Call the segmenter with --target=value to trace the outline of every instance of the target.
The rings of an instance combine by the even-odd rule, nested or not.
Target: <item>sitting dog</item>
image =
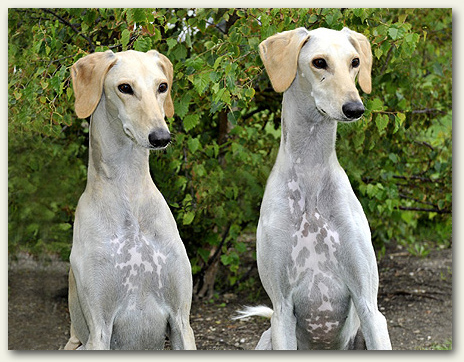
[[[149,170],[149,150],[160,150],[168,146],[171,138],[164,116],[173,117],[174,109],[170,93],[173,79],[173,67],[168,58],[154,50],[144,53],[133,51],[115,53],[107,51],[89,55],[76,62],[71,71],[75,96],[75,109],[78,117],[85,118],[91,116],[88,175],[86,188],[79,201],[75,218],[73,244],[70,258],[71,268],[69,275],[69,306],[71,318],[71,337],[64,349],[115,349],[130,350],[163,349],[167,334],[173,349],[195,349],[195,340],[189,321],[192,293],[192,279],[190,263],[178,232],[175,220],[164,198],[153,182]]]
[[[260,54],[274,90],[283,93],[281,143],[276,161],[268,180],[262,202],[257,233],[257,260],[260,279],[273,304],[273,310],[266,307],[247,308],[239,318],[259,315],[271,318],[271,328],[263,334],[256,349],[366,349],[391,349],[386,320],[377,307],[378,273],[375,255],[371,242],[369,225],[362,208],[353,191],[347,176],[338,162],[335,149],[337,122],[353,122],[364,114],[364,107],[355,85],[356,76],[361,88],[368,94],[371,90],[371,75],[372,55],[370,45],[366,37],[347,28],[337,31],[322,28],[309,31],[303,27],[271,36],[259,45]]]

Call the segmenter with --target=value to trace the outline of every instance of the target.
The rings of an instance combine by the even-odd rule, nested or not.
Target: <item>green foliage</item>
[[[339,152],[341,164],[346,168],[355,189],[359,191],[361,201],[368,216],[376,245],[381,246],[393,239],[405,244],[410,251],[423,255],[428,253],[427,247],[439,244],[449,247],[451,240],[452,178],[452,102],[451,88],[452,70],[451,9],[432,11],[424,9],[398,9],[389,13],[388,18],[381,16],[371,18],[369,30],[375,61],[373,69],[373,93],[366,98],[366,105],[369,110],[363,122],[345,127],[339,127],[340,133],[339,151],[345,145],[361,157],[362,161],[352,159],[350,152]]]
[[[9,107],[9,251],[19,248],[57,250],[65,255],[71,242],[73,212],[85,183],[87,134],[86,122],[75,118],[69,68],[78,58],[95,51],[133,49],[143,51],[156,49],[167,56],[174,65],[173,97],[176,115],[167,121],[176,139],[170,148],[151,157],[152,176],[171,207],[191,259],[194,275],[200,275],[217,259],[228,271],[226,284],[237,283],[241,256],[246,252],[246,245],[240,236],[246,228],[256,228],[262,194],[279,146],[281,95],[273,91],[258,54],[258,43],[275,33],[303,26],[309,29],[323,26],[338,29],[347,26],[366,35],[371,41],[374,57],[372,94],[363,96],[368,111],[361,122],[339,126],[337,152],[369,219],[375,244],[380,248],[393,239],[413,248],[416,243],[429,247],[451,242],[452,174],[452,78],[451,9],[51,9],[9,9],[8,103]]]
[[[429,347],[425,348],[421,348],[421,350],[453,350],[452,341],[452,339],[448,339],[450,340],[447,340],[442,343],[435,343],[433,344]]]

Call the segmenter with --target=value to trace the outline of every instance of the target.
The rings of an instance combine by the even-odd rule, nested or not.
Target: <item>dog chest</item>
[[[301,183],[295,171],[290,176],[287,182],[287,195],[288,207],[290,219],[291,246],[290,257],[291,264],[290,271],[290,280],[296,283],[303,273],[310,271],[315,276],[322,274],[332,274],[337,263],[340,244],[340,236],[338,232],[320,212],[317,207],[316,197],[308,198],[308,192]]]
[[[303,212],[299,218],[299,224],[292,236],[288,268],[288,279],[293,290],[302,289],[312,304],[316,306],[316,310],[322,312],[326,311],[330,312],[334,311],[333,300],[338,300],[341,293],[345,293],[344,288],[340,288],[343,284],[341,280],[338,276],[338,266],[340,239],[338,233],[331,229],[324,218],[315,210],[313,213]]]
[[[115,271],[121,283],[121,294],[127,295],[132,294],[140,294],[148,289],[156,294],[162,295],[161,291],[165,288],[165,279],[167,271],[167,257],[166,253],[159,249],[146,237],[142,234],[137,234],[129,237],[125,236],[115,237],[109,241],[110,255]]]
[[[350,300],[349,293],[340,276],[339,263],[341,248],[339,231],[335,230],[328,220],[323,217],[312,200],[308,200],[305,189],[294,172],[287,181],[287,196],[289,211],[292,222],[291,240],[289,252],[289,261],[287,267],[287,273],[299,326],[306,331],[314,343],[320,343],[322,348],[326,348],[325,343],[333,343],[341,329],[349,311]]]
[[[288,276],[292,292],[292,297],[299,328],[304,331],[311,341],[312,346],[321,349],[332,349],[338,338],[349,312],[350,298],[348,290],[339,276],[338,264],[337,262],[340,242],[338,233],[330,228],[328,224],[316,210],[312,213],[304,212],[301,216],[300,225],[292,236],[292,246],[290,256],[290,262],[288,266]]]

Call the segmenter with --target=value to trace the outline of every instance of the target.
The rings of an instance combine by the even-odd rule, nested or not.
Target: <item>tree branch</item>
[[[420,181],[433,183],[434,181],[427,177],[415,176],[405,176],[393,175],[392,177],[397,179],[408,180],[418,180]]]
[[[385,71],[392,56],[392,52],[395,47],[395,44],[393,44],[390,48],[387,54],[387,56],[385,62],[380,71],[380,75],[383,75]]]
[[[230,227],[231,227],[231,223],[229,222],[224,232],[223,237],[215,252],[211,258],[209,259],[204,268],[204,270],[207,270],[213,263],[221,252],[222,247],[229,233]]]
[[[412,200],[418,203],[425,204],[425,205],[434,206],[433,203],[428,202],[417,199],[402,193],[400,193],[399,196],[404,199]]]
[[[433,212],[439,214],[450,214],[451,212],[451,210],[445,209],[441,210],[437,208],[428,208],[430,209],[425,208],[413,207],[408,207],[400,206],[398,207],[400,210],[409,211],[430,212]]]
[[[447,112],[445,111],[432,108],[424,108],[426,109],[419,110],[415,110],[409,111],[413,114],[422,114],[433,113],[446,114]]]

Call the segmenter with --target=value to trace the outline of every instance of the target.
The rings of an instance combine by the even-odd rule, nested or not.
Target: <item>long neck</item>
[[[103,96],[90,121],[90,138],[89,155],[88,178],[88,184],[103,182],[119,186],[126,185],[136,185],[146,181],[147,177],[151,180],[148,161],[149,151],[135,144],[124,132],[120,120],[112,118],[106,110],[105,102],[105,97]]]
[[[279,155],[285,158],[287,163],[298,164],[304,167],[312,167],[316,166],[338,164],[335,149],[337,122],[319,113],[316,108],[313,100],[308,93],[308,90],[302,90],[299,86],[297,77],[292,85],[283,95],[282,116],[282,135]]]
[[[331,208],[334,201],[333,196],[333,188],[334,182],[339,182],[342,170],[338,162],[335,149],[337,122],[321,114],[317,110],[310,90],[299,87],[298,76],[291,86],[283,95],[282,116],[282,136],[279,151],[275,165],[275,175],[284,175],[285,182],[280,186],[286,187],[287,196],[289,200],[299,200],[293,203],[292,216],[297,222],[301,222],[301,216],[304,211],[314,212],[317,208],[317,212],[328,218],[331,214]],[[300,212],[296,211],[299,206]]]

